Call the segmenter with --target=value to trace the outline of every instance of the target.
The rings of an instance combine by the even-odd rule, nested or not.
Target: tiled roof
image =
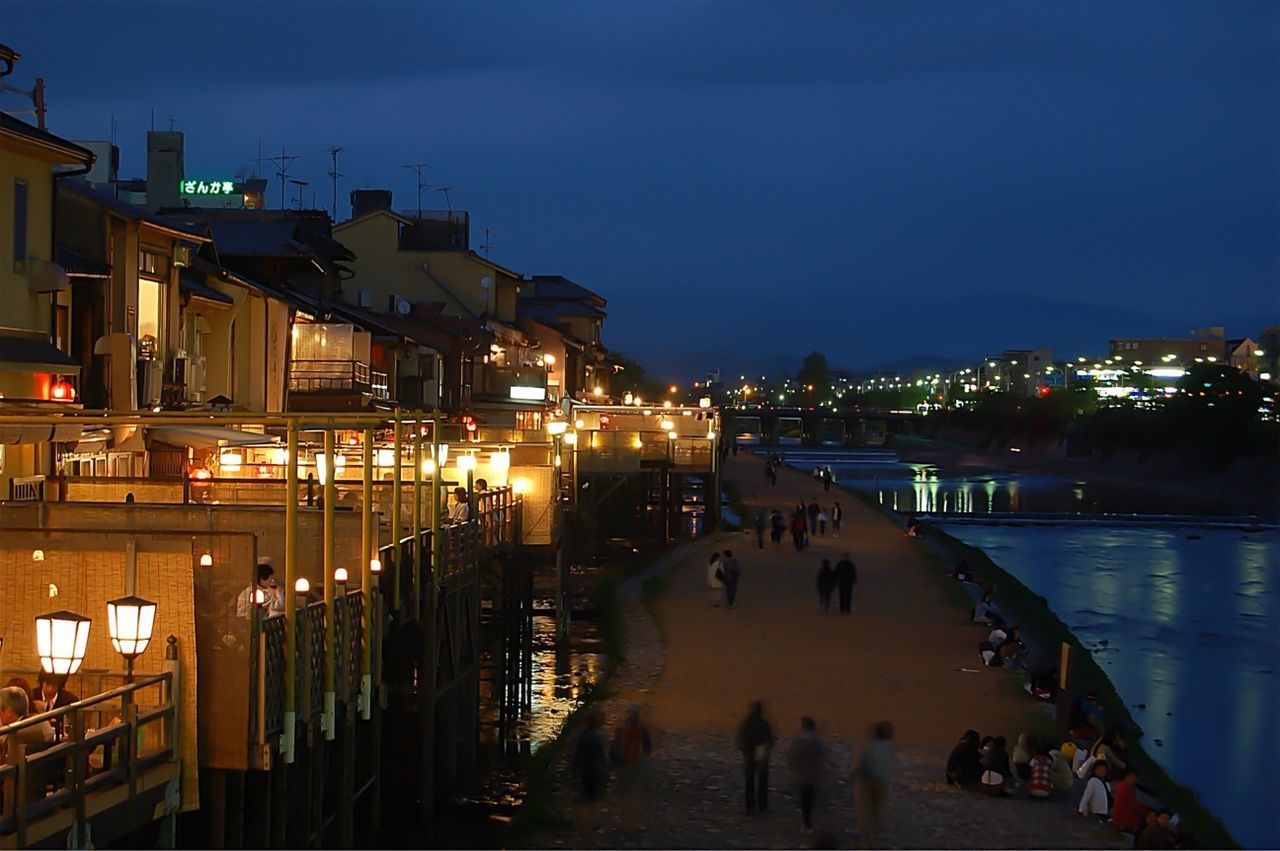
[[[184,291],[204,299],[224,304],[234,304],[234,298],[209,286],[204,282],[203,275],[183,269],[180,275],[180,288]]]
[[[91,151],[37,127],[28,124],[0,111],[0,134],[6,135],[59,151],[67,156],[66,162],[77,162],[92,164],[96,157]]]
[[[111,192],[92,185],[83,180],[72,179],[63,181],[60,186],[73,193],[96,203],[126,219],[148,223],[172,231],[196,241],[205,242],[209,241],[208,230],[204,225],[187,223],[171,216],[163,216],[152,213],[146,209],[120,200]]]
[[[528,297],[541,300],[572,301],[585,301],[603,308],[607,303],[605,299],[598,294],[561,275],[533,275],[528,280],[534,284]]]
[[[293,220],[245,219],[215,218],[208,221],[208,225],[213,235],[215,247],[220,255],[247,257],[307,257],[313,253],[309,246],[295,238],[297,222]]]
[[[75,371],[79,369],[79,363],[62,352],[46,340],[35,336],[0,335],[0,362],[17,363],[33,367],[72,368],[65,371]]]

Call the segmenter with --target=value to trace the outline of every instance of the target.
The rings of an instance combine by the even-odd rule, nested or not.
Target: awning
[[[83,430],[81,425],[44,425],[16,426],[0,426],[0,444],[10,445],[27,444],[39,444],[49,442],[71,442],[78,441],[81,437]]]
[[[15,372],[47,372],[65,374],[79,374],[80,364],[59,350],[46,340],[36,336],[24,336],[0,334],[0,370]]]
[[[279,438],[268,435],[245,432],[234,429],[211,426],[160,425],[147,427],[148,435],[171,445],[205,449],[214,449],[225,446],[275,445],[279,443]]]

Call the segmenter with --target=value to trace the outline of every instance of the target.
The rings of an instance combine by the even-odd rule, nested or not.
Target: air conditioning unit
[[[140,362],[142,370],[141,405],[148,407],[154,406],[160,402],[163,385],[163,363],[159,360],[146,360]]]
[[[203,397],[207,390],[206,381],[206,359],[203,355],[189,359],[187,378],[187,398],[193,401],[203,401]]]
[[[191,264],[191,250],[189,246],[183,245],[174,245],[172,260],[174,266],[179,267],[189,267]]]
[[[357,304],[359,308],[372,308],[373,295],[372,291],[367,289],[362,289],[358,291],[357,298]]]

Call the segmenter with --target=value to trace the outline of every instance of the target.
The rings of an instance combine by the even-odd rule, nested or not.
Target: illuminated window
[[[161,282],[140,278],[138,284],[138,334],[139,338],[150,336],[157,340],[161,339],[162,293],[162,287]]]

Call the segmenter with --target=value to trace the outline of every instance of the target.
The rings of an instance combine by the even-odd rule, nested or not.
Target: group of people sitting
[[[993,600],[993,591],[987,590],[971,612],[971,621],[993,627],[986,638],[979,643],[979,654],[984,665],[988,667],[1001,667],[1024,671],[1029,669],[1027,646],[1023,640],[1017,626],[1007,624]],[[967,565],[962,562],[953,572],[951,576],[966,575]]]
[[[945,770],[946,781],[962,789],[974,789],[996,797],[1025,797],[1046,800],[1058,795],[1074,795],[1078,782],[1084,781],[1076,811],[1083,817],[1100,819],[1133,836],[1135,848],[1160,849],[1188,847],[1187,839],[1179,833],[1177,819],[1166,809],[1146,806],[1139,801],[1136,770],[1123,759],[1123,739],[1113,732],[1102,736],[1086,749],[1069,740],[1056,747],[1046,738],[1021,734],[1010,753],[1004,736],[980,736],[976,730],[967,730],[949,755]]]

